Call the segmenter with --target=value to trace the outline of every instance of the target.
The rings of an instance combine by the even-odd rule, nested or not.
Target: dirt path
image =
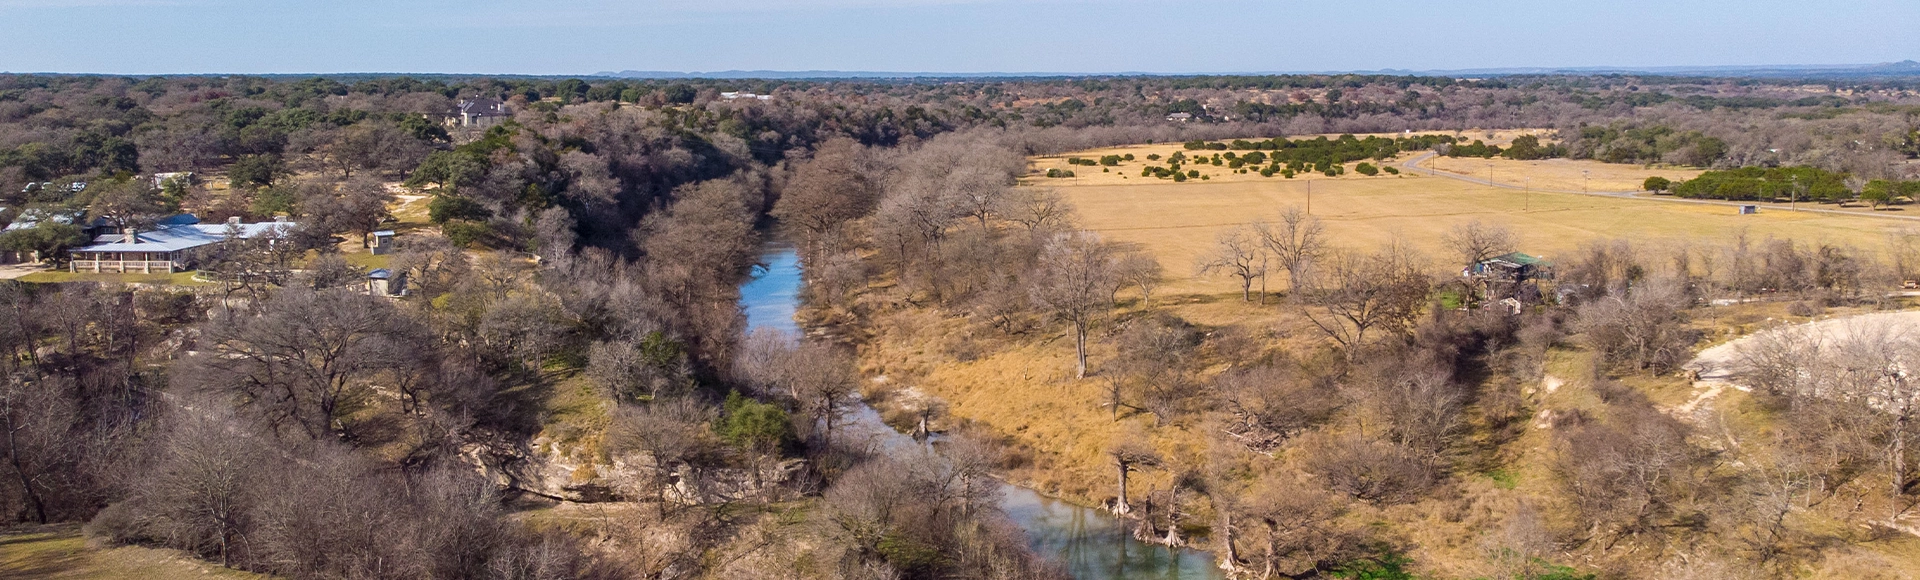
[[[1892,325],[1903,330],[1920,329],[1920,310],[1872,313],[1821,320],[1795,325],[1778,327],[1741,337],[1703,350],[1682,368],[1694,375],[1695,396],[1688,402],[1670,409],[1675,415],[1685,417],[1695,414],[1729,388],[1746,391],[1750,388],[1737,383],[1734,378],[1734,368],[1738,361],[1740,350],[1761,336],[1782,332],[1811,332],[1827,340],[1843,337],[1855,329],[1871,325]]]
[[[1763,206],[1769,211],[1789,211],[1914,221],[1920,221],[1920,216],[1897,215],[1878,212],[1863,212],[1811,207],[1782,206],[1776,202],[1740,202],[1681,198],[1669,196],[1650,196],[1637,191],[1579,191],[1530,188],[1506,183],[1502,183],[1446,171],[1420,167],[1420,163],[1434,157],[1437,153],[1429,152],[1401,162],[1402,169],[1416,174],[1443,177],[1481,185],[1513,190],[1525,189],[1538,192],[1576,194],[1672,203],[1730,206],[1753,205]]]
[[[0,265],[0,280],[8,280],[17,278],[37,272],[44,271],[46,268],[38,264],[28,263]]]

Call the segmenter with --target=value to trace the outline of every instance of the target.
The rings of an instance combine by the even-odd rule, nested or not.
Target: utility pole
[[[1797,211],[1797,195],[1799,187],[1798,184],[1799,179],[1797,175],[1792,177],[1792,185],[1790,191],[1790,211]]]
[[[1590,193],[1590,171],[1582,169],[1583,179],[1583,193]]]
[[[1308,178],[1307,183],[1306,210],[1307,214],[1311,215],[1311,193],[1312,195],[1311,187],[1313,180]]]

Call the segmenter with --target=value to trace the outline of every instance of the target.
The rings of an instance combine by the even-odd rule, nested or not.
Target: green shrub
[[[478,202],[466,197],[450,195],[437,195],[429,203],[429,218],[432,223],[441,224],[454,220],[477,221],[483,221],[492,217],[492,212]]]
[[[490,239],[493,233],[491,229],[486,223],[460,220],[451,220],[441,224],[442,234],[456,247],[468,247],[476,243],[484,242]]]
[[[785,410],[774,404],[760,402],[743,396],[737,391],[731,391],[724,403],[725,417],[720,426],[719,435],[731,444],[746,449],[769,450],[781,449],[787,446],[793,439],[789,418]]]
[[[1355,171],[1366,176],[1374,176],[1379,174],[1380,172],[1379,168],[1369,163],[1362,162],[1356,165]]]
[[[297,201],[297,194],[292,186],[285,185],[275,187],[268,187],[255,193],[252,202],[250,210],[254,214],[264,216],[270,216],[278,214],[286,214],[291,215],[295,213]]]
[[[1647,177],[1643,184],[1643,190],[1659,193],[1664,192],[1671,188],[1672,184],[1671,180],[1658,176]]]

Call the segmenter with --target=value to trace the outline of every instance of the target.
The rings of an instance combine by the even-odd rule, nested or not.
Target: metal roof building
[[[285,232],[296,225],[290,222],[239,223],[236,218],[221,224],[190,223],[168,226],[148,231],[133,231],[102,237],[102,242],[71,250],[70,272],[132,272],[151,273],[156,271],[168,273],[190,269],[199,256],[197,250],[227,241],[230,231],[236,238],[247,239]]]

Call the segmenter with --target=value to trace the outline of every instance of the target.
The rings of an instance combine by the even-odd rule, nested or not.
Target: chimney
[[[241,218],[238,216],[232,216],[226,219],[226,223],[229,225],[241,225]]]
[[[284,215],[276,215],[274,219],[275,223],[288,223],[288,218]]]
[[[124,230],[122,243],[135,244],[139,243],[136,231],[134,228],[129,227]]]

